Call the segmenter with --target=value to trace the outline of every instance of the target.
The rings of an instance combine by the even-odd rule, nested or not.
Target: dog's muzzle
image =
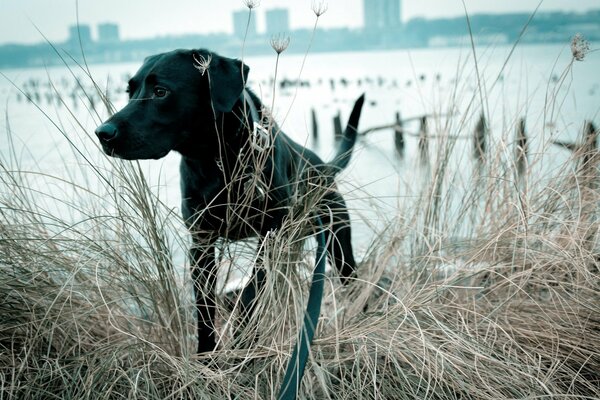
[[[95,131],[95,133],[99,139],[103,142],[108,142],[114,139],[118,136],[118,130],[116,126],[109,122],[107,122],[100,125]]]

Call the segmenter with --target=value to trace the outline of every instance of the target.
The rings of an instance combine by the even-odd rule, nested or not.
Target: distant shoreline
[[[305,53],[309,46],[312,53],[359,51],[380,51],[406,49],[453,48],[471,44],[471,38],[477,46],[511,45],[517,42],[521,44],[567,44],[575,34],[582,34],[589,42],[600,41],[600,9],[583,13],[570,13],[554,12],[538,13],[532,20],[529,13],[503,14],[476,14],[469,17],[468,24],[465,17],[442,19],[431,19],[415,18],[398,27],[383,30],[338,28],[334,29],[317,29],[314,33],[309,29],[299,29],[282,34],[292,39],[286,53]],[[224,33],[154,37],[148,39],[100,41],[72,39],[62,43],[8,44],[0,46],[0,69],[31,68],[76,63],[101,64],[138,61],[149,55],[178,48],[205,48],[234,57],[239,55],[243,47],[245,56],[257,56],[273,54],[270,42],[271,34],[257,34],[245,39]],[[82,29],[90,28],[82,25]]]
[[[434,50],[436,49],[445,50],[470,47],[470,43],[465,43],[461,44],[452,44],[444,46],[434,46],[391,48],[340,49],[336,50],[311,49],[309,54],[332,54],[355,53],[385,52],[408,51]],[[59,68],[68,65],[83,65],[82,60],[75,60],[66,56],[67,53],[63,54],[63,58],[59,57],[57,53],[53,52],[45,62],[19,65],[3,66],[0,62],[0,71],[19,70],[35,69],[48,67],[55,68]],[[213,50],[211,46],[174,46],[172,47],[150,51],[146,54],[137,51],[134,56],[116,60],[112,59],[97,59],[86,54],[86,65],[104,65],[117,64],[138,63],[147,56],[163,51],[167,51],[179,48],[207,47]],[[524,41],[519,43],[519,47],[530,46],[563,46],[568,47],[568,41],[539,42],[528,42]],[[262,57],[269,56],[274,54],[270,46],[271,51],[253,52],[245,52],[245,57]],[[504,47],[509,48],[513,46],[513,43],[507,43],[503,42],[494,44],[487,43],[482,46],[498,48]],[[224,51],[218,49],[214,51],[233,57],[238,56],[239,50],[231,51]],[[304,51],[300,51],[286,50],[286,54],[298,56],[304,54]],[[53,49],[49,44],[45,44],[49,49]]]

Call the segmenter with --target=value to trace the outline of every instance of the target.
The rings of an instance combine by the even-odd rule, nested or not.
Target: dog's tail
[[[357,129],[364,101],[365,96],[364,93],[356,100],[348,121],[345,131],[344,131],[335,157],[331,162],[327,163],[327,171],[328,175],[334,176],[347,166],[351,158],[352,150],[357,138]]]

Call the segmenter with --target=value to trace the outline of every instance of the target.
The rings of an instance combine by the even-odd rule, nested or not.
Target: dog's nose
[[[111,123],[107,122],[102,124],[95,130],[95,134],[97,135],[100,140],[107,142],[112,140],[117,137],[118,133],[117,127]]]

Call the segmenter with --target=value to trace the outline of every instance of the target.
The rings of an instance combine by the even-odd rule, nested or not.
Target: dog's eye
[[[154,95],[159,98],[165,97],[168,94],[168,90],[162,87],[158,86],[154,88]]]

